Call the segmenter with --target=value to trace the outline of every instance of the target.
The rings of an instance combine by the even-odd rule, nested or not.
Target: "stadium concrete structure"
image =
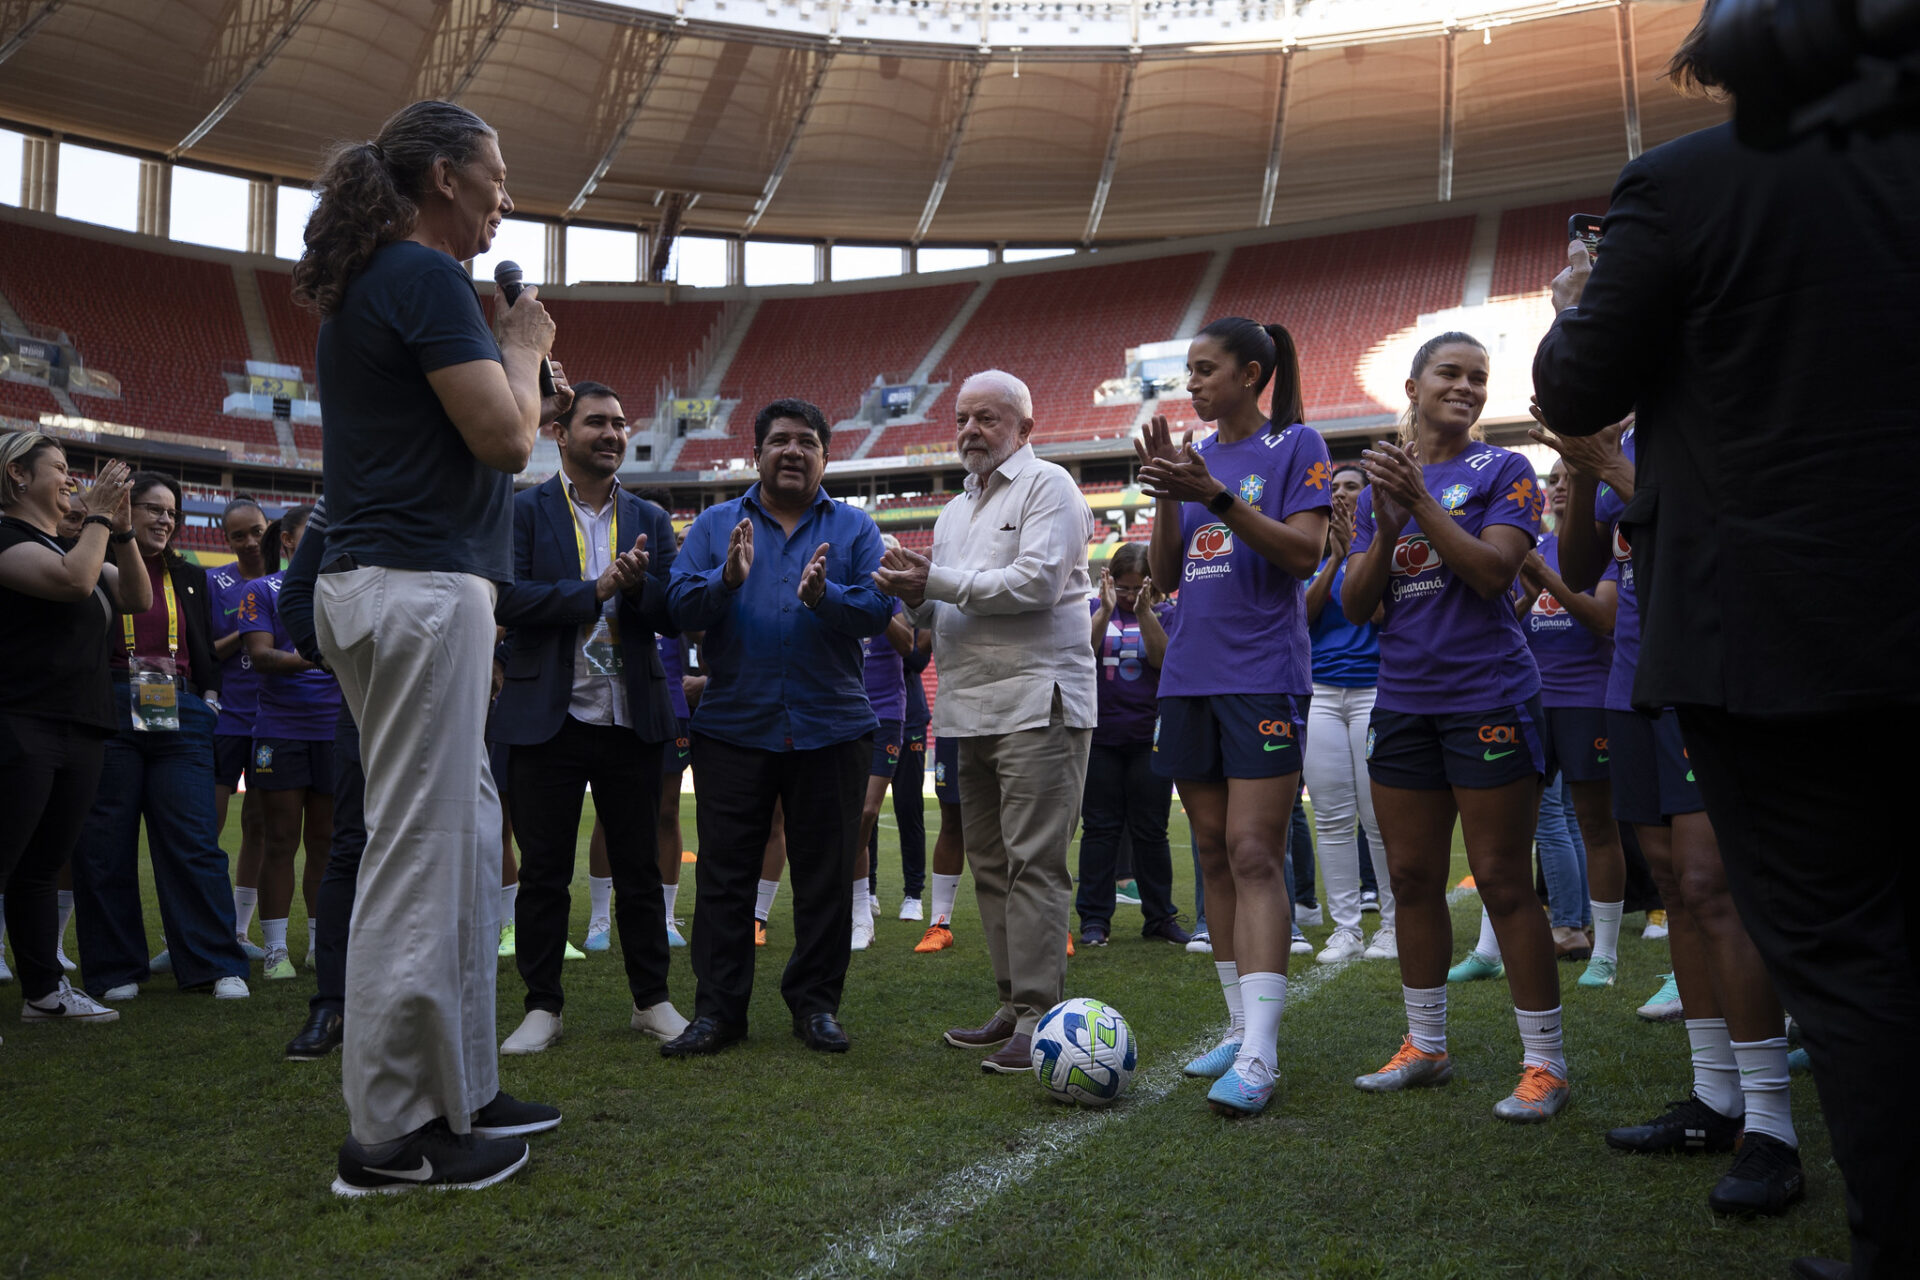
[[[1039,451],[1074,470],[1100,518],[1100,544],[1145,536],[1152,509],[1132,487],[1130,434],[1153,413],[1192,420],[1175,378],[1154,382],[1156,350],[1222,313],[1288,324],[1300,345],[1309,420],[1344,457],[1394,420],[1410,347],[1434,328],[1466,328],[1488,341],[1496,370],[1488,433],[1510,443],[1525,421],[1527,359],[1549,316],[1544,286],[1563,259],[1567,215],[1602,211],[1613,176],[1639,150],[1724,117],[1722,106],[1677,95],[1662,77],[1667,56],[1698,15],[1698,0],[1548,0],[1446,4],[1428,0],[1089,0],[880,0],[0,0],[0,124],[26,134],[19,208],[0,207],[0,426],[42,426],[67,438],[78,469],[115,454],[179,473],[188,488],[187,546],[218,555],[210,514],[234,490],[296,502],[315,493],[322,428],[311,380],[317,321],[290,303],[290,262],[271,255],[278,200],[310,178],[330,141],[369,137],[392,109],[423,95],[457,98],[500,130],[519,216],[546,222],[546,253],[527,279],[566,280],[567,227],[636,231],[632,280],[543,286],[568,370],[618,386],[637,428],[626,483],[667,485],[682,518],[745,487],[754,408],[779,394],[814,399],[836,423],[829,490],[864,503],[912,545],[925,542],[942,497],[959,485],[949,418],[957,379],[982,366],[1009,367],[1034,387]],[[139,232],[121,232],[55,217],[60,140],[126,152],[140,159]],[[199,248],[165,238],[174,166],[207,167],[250,180],[248,253]],[[730,285],[695,289],[658,278],[676,236],[725,237]],[[754,240],[813,245],[815,283],[748,288],[741,267]],[[898,249],[901,275],[831,281],[835,245]],[[988,264],[963,271],[917,271],[923,252],[978,248]],[[1040,262],[1007,260],[1020,247],[1072,251]],[[550,445],[526,479],[556,466]]]

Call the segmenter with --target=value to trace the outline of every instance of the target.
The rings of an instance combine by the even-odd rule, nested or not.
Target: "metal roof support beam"
[[[277,57],[317,4],[319,0],[297,0],[285,21],[216,107],[168,153],[168,159],[176,159],[203,139],[241,99],[249,88]]]
[[[1291,88],[1292,68],[1295,52],[1290,46],[1283,54],[1280,87],[1264,178],[1257,225],[1264,227],[1271,225],[1276,195]]]
[[[1619,35],[1619,55],[1627,154],[1629,160],[1638,158],[1642,151],[1642,138],[1637,70],[1637,48],[1631,0],[1623,0],[1616,12]]]
[[[988,61],[984,58],[973,59],[961,105],[947,144],[939,170],[911,239],[911,244],[917,247],[927,233],[943,198],[960,150]]]
[[[0,43],[0,64],[4,62],[30,39],[35,32],[63,6],[66,0],[47,0],[37,11],[27,18],[17,30]]]
[[[1457,54],[1457,32],[1450,29],[1444,35],[1445,44],[1441,92],[1441,129],[1437,189],[1437,199],[1441,202],[1450,202],[1452,198],[1454,161]]]
[[[1136,55],[1128,60],[1100,175],[1081,242],[1083,246],[1090,246],[1097,232],[1109,194],[1121,146],[1129,103],[1140,59]]]
[[[620,152],[656,85],[667,61],[679,40],[678,33],[669,33],[663,36],[654,60],[626,115],[594,169],[567,209],[568,216],[578,213],[603,179]]]
[[[447,94],[447,100],[457,102],[469,88],[504,32],[504,28],[511,19],[517,7],[517,0],[496,0],[496,9],[487,33],[476,46],[467,66]]]
[[[834,53],[830,50],[818,54],[819,61],[806,97],[790,131],[787,141],[764,185],[763,192],[743,226],[742,234],[750,233],[768,208],[786,172],[824,87],[827,76],[834,62]]]

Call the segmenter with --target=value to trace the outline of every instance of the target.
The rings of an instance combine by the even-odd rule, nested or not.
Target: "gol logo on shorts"
[[[1212,523],[1197,528],[1190,541],[1187,553],[1188,557],[1206,562],[1229,555],[1234,551],[1234,540],[1232,532],[1224,523]]]
[[[1479,727],[1477,736],[1482,743],[1503,744],[1512,744],[1518,742],[1518,732],[1515,726],[1507,725],[1484,725]]]
[[[1261,720],[1257,726],[1257,732],[1263,736],[1277,736],[1291,740],[1294,736],[1294,727],[1291,721],[1282,719]]]

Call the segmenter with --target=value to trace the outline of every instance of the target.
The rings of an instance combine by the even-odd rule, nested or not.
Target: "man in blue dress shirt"
[[[876,719],[865,692],[862,638],[885,631],[893,604],[871,581],[884,553],[880,535],[869,514],[827,497],[821,486],[832,433],[819,408],[802,400],[783,398],[762,409],[755,420],[755,456],[760,478],[742,497],[706,509],[689,529],[673,569],[670,597],[673,619],[682,631],[703,631],[708,683],[690,724],[700,850],[691,958],[698,983],[695,1020],[661,1051],[667,1058],[715,1053],[745,1036],[754,968],[753,899],[776,800],[782,804],[794,898],[795,946],[781,982],[797,1036],[818,1052],[846,1052],[850,1042],[836,1020],[851,943],[851,882]]]

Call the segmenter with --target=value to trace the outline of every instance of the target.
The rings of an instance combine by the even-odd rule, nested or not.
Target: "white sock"
[[[57,945],[63,946],[69,923],[74,911],[74,894],[72,890],[57,890],[58,922]],[[0,934],[4,929],[4,918],[0,915]]]
[[[289,920],[285,918],[270,920],[263,918],[260,922],[266,951],[271,951],[277,948],[285,950]]]
[[[611,877],[598,877],[589,875],[588,879],[590,902],[590,922],[609,920],[613,881]]]
[[[666,919],[672,921],[676,906],[679,883],[663,884],[662,888]],[[603,914],[602,918],[606,918]]]
[[[1730,1043],[1731,1052],[1739,1070],[1739,1082],[1745,1106],[1745,1129],[1747,1133],[1764,1133],[1797,1149],[1798,1143],[1790,1112],[1788,1041],[1782,1036],[1763,1041]]]
[[[1491,961],[1499,961],[1502,957],[1501,949],[1491,921],[1490,915],[1483,906],[1479,938],[1474,948],[1476,953]]]
[[[1232,961],[1216,961],[1215,966],[1230,1017],[1230,1026],[1226,1038],[1227,1042],[1238,1041],[1245,1043],[1246,1020],[1243,995],[1240,989],[1237,963]]]
[[[1724,1019],[1687,1019],[1685,1023],[1690,1044],[1693,1069],[1693,1092],[1712,1109],[1724,1116],[1739,1118],[1745,1114],[1745,1103],[1738,1066]]]
[[[1277,1068],[1277,1038],[1287,990],[1287,975],[1270,972],[1257,972],[1243,975],[1238,980],[1237,989],[1246,1011],[1246,1032],[1234,1068],[1237,1074],[1250,1085],[1260,1087],[1271,1083]]]
[[[250,931],[258,899],[258,889],[235,885],[233,895],[236,923],[236,936],[245,937]]]
[[[518,886],[517,880],[514,884],[502,886],[500,892],[500,917],[503,924],[514,923]]]
[[[1592,958],[1618,960],[1618,942],[1624,910],[1624,901],[1607,903],[1590,900],[1590,909],[1594,928],[1592,946]]]
[[[1561,1008],[1557,1006],[1550,1010],[1534,1012],[1514,1008],[1524,1049],[1523,1066],[1548,1068],[1563,1081],[1569,1078],[1563,1048]]]
[[[1415,1047],[1426,1053],[1444,1053],[1447,1049],[1447,991],[1445,984],[1428,990],[1403,986],[1403,999],[1407,1015],[1409,1033]]]
[[[763,922],[769,919],[771,910],[780,882],[776,880],[760,879],[758,885],[754,917]]]
[[[936,873],[932,875],[931,923],[949,925],[962,875],[943,875]]]
[[[855,927],[872,924],[871,900],[868,881],[863,877],[852,881],[851,902],[852,921]]]

